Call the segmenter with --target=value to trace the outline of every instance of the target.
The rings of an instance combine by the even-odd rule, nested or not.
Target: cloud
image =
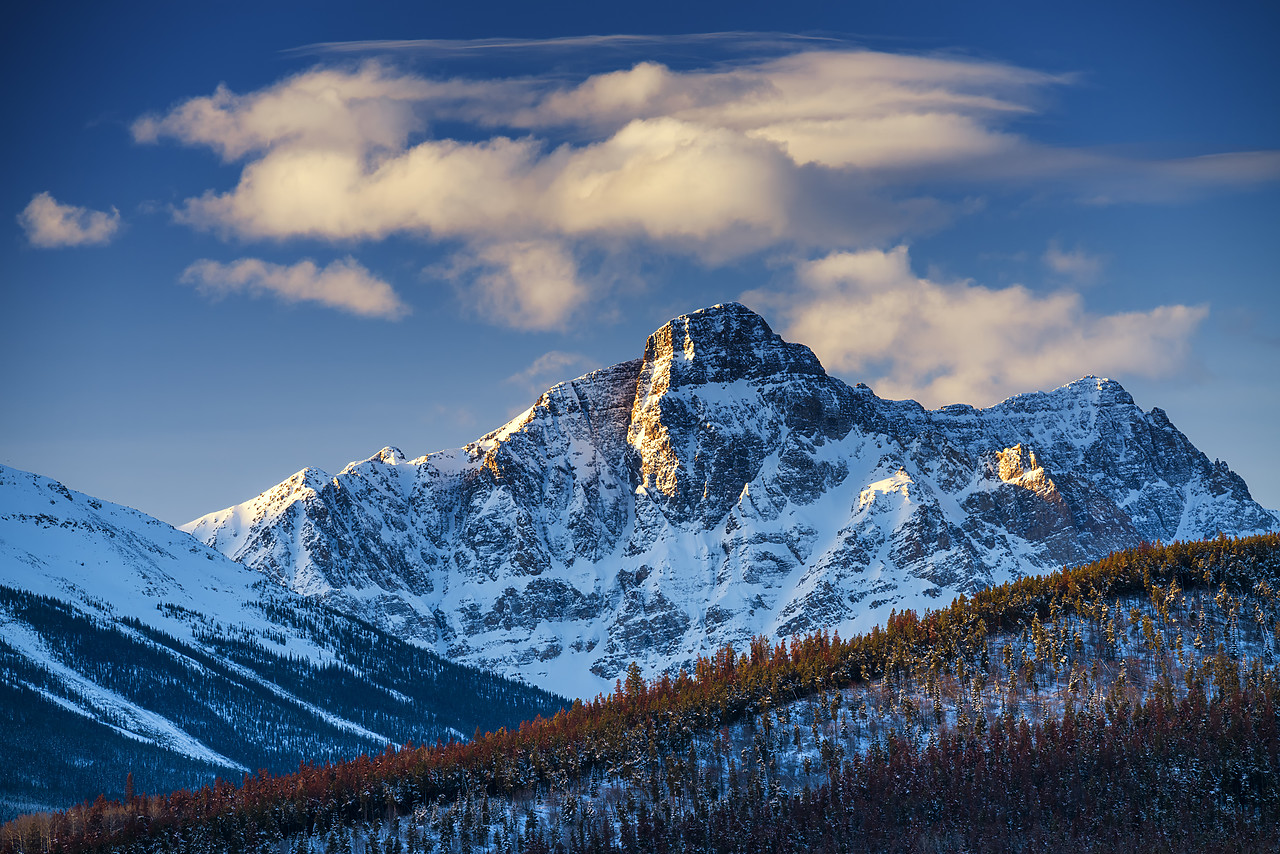
[[[1160,168],[1172,178],[1181,178],[1210,185],[1219,184],[1237,185],[1244,187],[1254,186],[1262,182],[1273,181],[1280,177],[1280,151],[1251,151],[1247,152],[1234,152],[1179,159],[1160,164]]]
[[[1051,241],[1042,259],[1046,266],[1055,273],[1081,284],[1086,284],[1095,281],[1101,272],[1104,260],[1099,256],[1090,254],[1078,247],[1072,250],[1063,250],[1057,240]]]
[[[998,126],[1029,111],[1033,94],[1057,78],[1000,64],[854,51],[812,51],[707,70],[676,71],[654,61],[568,83],[557,77],[426,79],[368,62],[353,70],[316,69],[245,95],[220,87],[211,95],[189,99],[164,114],[144,116],[132,128],[138,142],[171,139],[212,149],[226,159],[244,162],[237,186],[186,200],[178,215],[187,224],[245,238],[381,239],[399,232],[487,245],[523,241],[644,240],[706,259],[725,259],[779,244],[858,245],[888,239],[920,223],[937,224],[941,205],[885,191],[884,174],[924,164],[957,163],[1005,152],[1017,141]],[[476,139],[441,138],[430,131],[443,122],[470,128]]]
[[[35,195],[27,206],[18,216],[18,221],[26,232],[29,242],[35,247],[46,248],[108,244],[119,230],[121,218],[119,212],[113,207],[109,213],[57,202],[47,191]]]
[[[882,396],[917,399],[929,406],[960,402],[985,406],[1027,389],[1053,387],[1086,374],[1153,377],[1168,376],[1184,366],[1192,335],[1209,312],[1206,306],[1166,305],[1148,311],[1098,315],[1086,311],[1080,294],[1066,290],[1041,296],[1019,285],[995,290],[965,281],[941,283],[918,277],[911,270],[907,247],[900,246],[890,251],[837,252],[799,266],[795,291],[785,294],[747,293],[746,302],[773,309],[786,320],[785,337],[809,344],[827,367],[872,385]]]
[[[737,54],[746,49],[765,53],[805,47],[849,47],[849,41],[837,37],[770,32],[725,31],[713,33],[656,35],[618,34],[558,37],[538,39],[517,38],[370,40],[315,43],[282,51],[289,55],[404,54],[427,57],[434,61],[456,57],[480,55],[490,61],[495,54],[546,56],[606,50],[615,54],[638,53],[648,57],[667,52],[685,56],[690,49],[697,49],[699,57],[718,46]]]
[[[403,147],[410,131],[421,125],[413,110],[416,103],[438,95],[439,87],[426,80],[384,72],[379,66],[369,65],[354,72],[318,69],[248,95],[238,95],[219,84],[213,95],[188,99],[164,115],[145,115],[132,124],[132,133],[137,142],[154,142],[167,136],[188,144],[208,146],[229,161],[281,147],[301,146],[313,150],[362,151]]]
[[[214,298],[221,298],[230,294],[246,292],[254,296],[271,295],[286,303],[313,302],[361,316],[397,320],[411,312],[388,283],[377,278],[351,257],[320,267],[308,259],[287,267],[253,258],[240,259],[229,264],[203,259],[192,264],[181,274],[180,281],[197,287],[200,292]]]
[[[506,382],[520,387],[534,394],[540,393],[553,385],[599,367],[599,363],[583,354],[554,350],[541,355],[525,369],[507,378]]]
[[[464,302],[480,316],[514,328],[533,330],[548,330],[561,328],[586,298],[587,287],[580,279],[575,258],[565,247],[553,241],[518,241],[481,246],[456,254],[451,265],[439,270],[428,270],[442,275],[458,285]]]
[[[960,199],[977,187],[1066,188],[1075,196],[1102,202],[1252,185],[1279,176],[1275,152],[1228,154],[1188,161],[1148,162],[1039,144],[1019,130],[1019,122],[1038,113],[1047,93],[1073,79],[996,62],[861,50],[839,43],[737,33],[684,37],[698,44],[746,46],[756,54],[688,69],[644,59],[620,69],[570,79],[563,71],[501,76],[479,74],[427,77],[368,60],[358,66],[320,67],[242,95],[223,88],[134,122],[133,134],[142,143],[168,139],[213,150],[241,169],[234,187],[209,190],[182,203],[176,217],[190,226],[241,239],[375,241],[401,234],[468,247],[456,267],[489,318],[521,328],[546,329],[562,325],[599,293],[600,284],[578,274],[582,253],[655,249],[717,264],[765,250],[804,254],[883,247],[943,225],[966,210]],[[381,50],[435,56],[614,50],[678,51],[681,39],[617,36],[566,40],[362,43],[312,46],[324,56]]]
[[[477,425],[479,421],[474,411],[467,407],[454,404],[435,403],[430,408],[430,416],[423,420],[429,425],[435,428],[441,422],[446,422],[456,429],[460,429],[469,431]]]

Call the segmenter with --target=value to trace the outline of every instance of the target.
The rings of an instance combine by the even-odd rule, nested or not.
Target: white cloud
[[[219,84],[213,95],[188,99],[164,115],[147,115],[137,120],[131,129],[137,142],[154,142],[163,137],[172,137],[188,144],[209,146],[229,161],[277,147],[300,145],[310,149],[362,150],[403,147],[410,131],[421,125],[414,113],[414,104],[430,97],[438,88],[422,79],[389,74],[372,64],[354,72],[318,69],[247,95],[238,95]]]
[[[1057,78],[997,64],[872,53],[810,52],[729,70],[678,72],[648,61],[567,87],[553,79],[427,81],[367,64],[353,72],[315,70],[245,96],[220,88],[211,96],[191,99],[165,115],[144,117],[133,126],[140,142],[167,137],[212,148],[228,159],[249,158],[236,189],[188,200],[180,216],[187,222],[251,237],[381,238],[399,231],[446,237],[627,235],[682,244],[688,251],[731,254],[791,240],[808,243],[813,221],[826,221],[821,237],[856,243],[883,238],[865,226],[886,210],[899,230],[906,224],[894,201],[871,194],[874,173],[1005,154],[1018,140],[995,127],[1028,111],[1029,95]],[[409,135],[439,120],[467,122],[489,137],[476,141],[428,138],[409,146]],[[567,129],[580,143],[554,145],[555,134]],[[814,168],[849,173],[841,176],[813,175]],[[490,132],[503,127],[520,136]]]
[[[121,218],[119,212],[113,207],[109,213],[77,206],[60,204],[46,191],[35,195],[27,206],[18,216],[18,221],[24,229],[31,244],[36,247],[47,248],[108,244],[119,230]]]
[[[653,60],[571,81],[558,72],[505,78],[476,76],[432,79],[369,62],[355,68],[317,68],[247,95],[221,88],[134,123],[138,141],[174,139],[243,163],[236,186],[189,198],[177,218],[193,226],[248,239],[380,240],[400,233],[472,247],[458,269],[470,271],[475,298],[495,321],[537,330],[558,327],[591,298],[597,285],[578,274],[575,253],[640,244],[717,263],[769,248],[810,253],[884,246],[940,225],[962,210],[956,192],[994,183],[1066,187],[1091,199],[1138,198],[1153,186],[1163,193],[1273,179],[1276,155],[1266,152],[1166,163],[1130,161],[1093,152],[1041,146],[1018,131],[1015,122],[1038,111],[1044,92],[1071,79],[994,62],[849,49],[811,49],[812,43],[760,34],[762,59],[727,61],[705,68],[676,70]],[[464,42],[457,52],[644,46],[654,40],[594,37],[564,42]],[[387,44],[389,49],[447,54],[450,44],[430,41]],[[359,44],[318,46],[322,52],[371,49]],[[695,37],[711,43],[743,34]]]
[[[599,367],[599,363],[583,354],[554,350],[543,354],[536,359],[525,369],[507,378],[506,382],[519,386],[533,394],[537,394],[555,384],[572,378]]]
[[[1046,266],[1055,273],[1081,284],[1091,283],[1098,278],[1103,266],[1103,260],[1100,256],[1091,254],[1078,247],[1064,251],[1057,240],[1051,241],[1042,259]]]
[[[962,161],[1009,148],[1011,138],[994,127],[1027,110],[1026,99],[1055,78],[997,64],[849,51],[811,52],[710,71],[679,72],[649,61],[566,86],[557,78],[427,80],[368,63],[353,71],[316,69],[247,95],[220,89],[134,123],[135,138],[146,143],[169,137],[244,162],[237,187],[187,200],[177,217],[188,224],[246,238],[381,239],[400,232],[462,241],[473,249],[456,268],[476,291],[471,301],[496,321],[524,328],[546,329],[560,326],[592,295],[570,247],[643,240],[714,263],[774,245],[863,245],[891,239],[916,225],[935,225],[946,217],[945,206],[926,198],[897,198],[880,187],[874,173],[924,163]],[[479,141],[434,138],[429,129],[440,121],[463,122],[481,133]]]
[[[476,247],[456,254],[450,267],[436,271],[459,286],[463,302],[483,318],[515,328],[534,330],[550,330],[562,327],[587,296],[587,287],[580,278],[576,261],[568,249],[556,242],[535,240],[500,243]]]
[[[963,281],[940,284],[913,274],[906,246],[889,251],[837,252],[799,266],[796,291],[786,294],[747,293],[744,301],[776,310],[786,321],[785,337],[809,344],[828,368],[869,384],[882,396],[917,399],[930,406],[961,402],[985,406],[1027,389],[1054,387],[1085,374],[1156,377],[1169,375],[1184,366],[1191,336],[1208,313],[1207,306],[1166,305],[1144,312],[1096,315],[1087,311],[1079,294],[1068,290],[1041,296],[1019,285],[995,290]]]
[[[236,293],[246,292],[253,296],[270,295],[288,303],[313,302],[361,316],[396,320],[410,313],[410,308],[404,304],[389,284],[377,278],[355,260],[349,257],[320,268],[309,259],[286,267],[253,258],[240,259],[229,264],[203,259],[192,264],[181,274],[180,281],[196,286],[201,293],[217,298]]]

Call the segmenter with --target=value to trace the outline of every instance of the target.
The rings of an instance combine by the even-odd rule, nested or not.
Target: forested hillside
[[[1280,677],[1274,661],[1280,642],[1280,535],[1140,548],[1075,569],[1002,585],[923,616],[908,611],[868,635],[845,639],[818,633],[787,646],[759,639],[744,651],[723,650],[698,662],[695,672],[646,684],[635,669],[611,696],[465,744],[404,748],[354,762],[306,766],[283,778],[260,775],[191,792],[90,804],[53,816],[27,817],[4,828],[5,851],[623,851],[678,850],[737,851],[1028,849],[1033,850],[1273,850],[1280,839]]]
[[[314,600],[288,592],[155,518],[69,489],[49,478],[0,466],[0,821],[32,811],[62,809],[94,796],[123,797],[130,773],[137,791],[169,792],[264,768],[278,774],[295,770],[301,760],[336,761],[382,750],[388,744],[458,739],[558,710],[568,702],[547,692],[440,658]]]
[[[0,586],[0,729],[0,752],[5,758],[0,797],[18,811],[75,802],[90,793],[121,795],[130,772],[139,791],[171,791],[262,768],[281,774],[297,767],[299,760],[337,761],[380,750],[388,743],[469,737],[475,727],[493,728],[560,708],[564,701],[540,691],[446,661],[315,603],[290,602],[290,611],[274,616],[338,655],[324,664],[271,649],[260,637],[223,632],[211,625],[194,644],[181,641],[133,618],[104,619],[57,600]],[[43,659],[30,655],[33,647],[48,653]]]

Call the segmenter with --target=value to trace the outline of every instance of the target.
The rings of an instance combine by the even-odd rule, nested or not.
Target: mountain
[[[731,302],[676,318],[649,337],[642,357],[555,386],[507,425],[464,447],[410,459],[391,447],[334,475],[309,467],[259,497],[184,525],[198,539],[291,590],[316,598],[442,655],[582,697],[607,689],[633,659],[650,675],[687,665],[700,653],[761,634],[784,637],[825,627],[847,633],[884,621],[892,609],[938,604],[1020,575],[1079,563],[1140,542],[1248,534],[1280,528],[1280,516],[1257,505],[1241,477],[1196,449],[1159,408],[1143,412],[1118,382],[1089,376],[1052,391],[1018,395],[986,410],[958,404],[931,411],[912,401],[889,401],[829,376],[807,346],[783,341],[760,316]]]
[[[543,720],[461,744],[406,749],[275,777],[259,775],[178,797],[137,797],[86,804],[55,815],[28,816],[0,828],[0,854],[58,851],[67,854],[180,850],[192,854],[259,852],[592,852],[714,851],[729,854],[830,851],[1269,852],[1280,850],[1280,667],[1276,664],[1280,534],[1137,548],[1085,565],[997,586],[929,613],[903,612],[867,635],[839,638],[818,632],[788,643],[757,639],[740,655],[722,649],[684,674],[647,683],[629,668],[625,688]]]
[[[387,745],[452,739],[554,713],[564,702],[544,692],[446,661],[322,603],[280,587],[174,528],[139,512],[73,491],[48,478],[0,466],[0,757],[0,815],[68,805],[100,793],[119,794],[132,771],[138,791],[173,790],[265,768],[277,773],[296,769],[301,761],[322,762],[382,751]]]

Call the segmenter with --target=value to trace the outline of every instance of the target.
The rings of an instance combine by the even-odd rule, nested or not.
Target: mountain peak
[[[399,448],[392,446],[387,446],[383,448],[372,458],[386,464],[393,465],[405,462],[406,458],[404,454]]]
[[[1133,398],[1119,382],[1105,377],[1087,375],[1062,387],[1076,395],[1092,395],[1099,405],[1130,405],[1135,404]]]
[[[741,379],[768,380],[780,374],[796,374],[825,376],[825,371],[811,350],[803,345],[786,342],[772,330],[762,317],[740,303],[729,301],[674,318],[650,336],[646,344],[642,376],[667,390],[687,385],[710,383],[730,383]]]
[[[1079,563],[1138,542],[1272,531],[1280,519],[1251,500],[1238,477],[1214,465],[1163,418],[1143,413],[1118,383],[1092,376],[982,409],[962,405],[929,412],[914,401],[886,401],[828,375],[809,348],[782,340],[759,315],[739,303],[726,303],[676,317],[648,337],[643,357],[555,386],[525,413],[457,453],[420,458],[391,478],[381,465],[352,467],[313,491],[283,487],[193,527],[202,539],[256,570],[451,657],[589,698],[635,659],[652,674],[685,666],[698,654],[762,635],[790,636],[818,629],[861,630],[885,618],[892,609],[916,608],[1047,568]]]
[[[1038,391],[1018,394],[1006,399],[994,408],[1009,411],[1040,411],[1047,407],[1053,408],[1075,401],[1098,407],[1133,406],[1135,401],[1128,391],[1118,382],[1109,378],[1087,375],[1047,392]]]

